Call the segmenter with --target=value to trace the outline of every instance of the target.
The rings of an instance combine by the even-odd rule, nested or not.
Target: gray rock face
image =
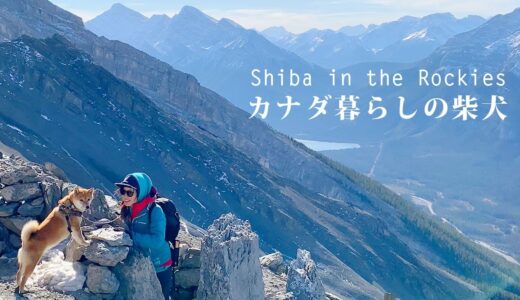
[[[97,294],[112,294],[116,293],[119,288],[120,284],[114,273],[113,273],[106,267],[98,266],[93,264],[89,264],[87,271],[87,278],[86,283],[88,288],[90,292]]]
[[[72,262],[79,261],[84,254],[87,247],[82,246],[77,243],[74,239],[70,239],[67,244],[64,250],[64,252],[65,260],[68,261]]]
[[[15,202],[34,199],[42,196],[42,191],[38,183],[25,183],[23,184],[19,184],[5,187],[0,190],[0,196],[2,196],[6,202]]]
[[[20,205],[20,203],[14,202],[9,203],[5,202],[1,202],[3,203],[0,203],[0,217],[8,217],[13,215],[16,211]]]
[[[87,259],[100,265],[105,266],[114,266],[116,265],[127,257],[129,251],[129,247],[117,247],[111,246],[101,241],[97,241],[93,240],[86,250],[84,254]]]
[[[36,206],[41,205],[45,205],[45,199],[44,197],[40,197],[40,198],[35,199],[31,201],[30,202],[31,205]]]
[[[200,249],[192,248],[188,248],[182,255],[182,257],[180,254],[180,264],[182,268],[189,269],[196,268],[200,268],[200,261],[201,251]]]
[[[159,281],[157,278],[153,265],[149,258],[138,252],[132,251],[124,262],[117,265],[113,270],[120,282],[120,287],[116,297],[116,299],[134,300],[151,299],[157,300],[164,299]]]
[[[9,233],[7,228],[1,223],[0,224],[0,241],[4,241],[8,239],[8,237]]]
[[[63,181],[69,181],[69,180],[65,173],[62,169],[58,167],[54,164],[49,162],[45,162],[43,168],[52,175]]]
[[[265,293],[265,300],[285,300],[294,299],[293,293],[286,293],[287,287],[287,274],[282,274],[280,275],[276,274],[267,267],[263,266],[262,268],[264,285]]]
[[[175,273],[175,289],[173,299],[184,300],[193,300],[196,296],[200,276],[201,248],[202,240],[206,231],[188,222],[182,221],[181,229],[177,238],[181,243],[179,251],[179,263]]]
[[[25,217],[16,216],[14,217],[8,217],[0,218],[0,222],[8,229],[12,232],[16,233],[16,234],[20,235],[22,229],[25,224],[26,223],[31,220],[31,218]]]
[[[12,246],[16,248],[22,247],[21,246],[21,240],[19,236],[15,234],[10,234],[9,237],[9,241]]]
[[[89,232],[85,234],[87,238],[94,240],[98,240],[106,242],[109,246],[132,246],[133,242],[129,235],[123,231],[116,231],[111,227],[107,228],[102,228]]]
[[[27,201],[23,204],[17,209],[18,214],[22,216],[32,216],[36,217],[42,215],[43,211],[44,213],[45,206],[42,201],[39,200],[43,198],[38,198],[33,201]],[[32,203],[37,203],[35,204]]]
[[[42,185],[44,192],[44,196],[46,208],[46,210],[45,214],[48,214],[53,208],[57,206],[57,202],[61,199],[61,189],[59,183],[61,182],[43,182]]]
[[[17,264],[17,258],[14,258],[0,257],[0,266],[2,266],[0,269],[0,280],[4,281],[8,281],[15,280],[17,269],[18,269]]]
[[[200,278],[197,296],[198,299],[264,299],[264,285],[262,279],[262,273],[259,260],[260,254],[258,236],[251,231],[250,223],[238,219],[232,214],[225,214],[218,219],[209,227],[207,237],[203,240],[201,252],[201,263]]]
[[[312,259],[310,254],[307,250],[298,249],[297,254],[297,258],[290,263],[287,278],[287,291],[292,293],[296,300],[325,300],[325,291],[321,279],[318,277],[316,265]]]
[[[73,183],[68,182],[64,182],[61,188],[61,196],[60,198],[65,196],[72,192],[75,188],[79,187],[78,185]]]
[[[191,289],[189,288],[197,287],[199,282],[200,276],[200,269],[182,269],[175,272],[175,281],[176,285],[177,285],[184,289]]]
[[[282,255],[280,252],[274,252],[276,253],[269,254],[261,257],[260,260],[261,265],[268,268],[273,272],[280,275],[280,274],[285,273],[286,273],[287,269],[286,265],[284,263]]]
[[[108,204],[104,194],[100,190],[96,189],[94,193],[94,197],[91,203],[90,209],[85,212],[84,216],[90,220],[95,221],[105,219],[111,220],[115,218],[115,216],[113,212],[110,208]]]
[[[30,183],[38,181],[37,174],[35,170],[29,166],[25,166],[18,168],[6,168],[0,171],[0,182],[4,185],[12,185],[16,183]]]
[[[33,217],[39,220],[43,216],[56,206],[57,201],[61,198],[61,180],[55,177],[46,169],[40,165],[25,160],[15,155],[5,156],[0,159],[0,217],[5,217],[17,215]]]

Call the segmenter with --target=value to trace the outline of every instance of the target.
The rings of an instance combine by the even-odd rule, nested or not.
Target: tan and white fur
[[[59,211],[59,206],[63,205],[68,206],[80,212],[83,212],[88,209],[93,198],[94,189],[85,189],[77,187],[65,197],[58,201],[58,206],[53,209],[41,224],[33,220],[25,224],[21,232],[22,245],[18,252],[18,271],[16,275],[16,279],[20,293],[24,293],[26,281],[33,272],[35,268],[45,251],[53,247],[69,236],[67,220],[63,213]],[[86,246],[90,243],[84,239],[80,225],[82,220],[81,216],[71,216],[69,218],[72,238],[80,245]]]

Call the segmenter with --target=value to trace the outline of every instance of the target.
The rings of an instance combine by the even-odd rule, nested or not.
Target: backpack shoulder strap
[[[148,223],[150,226],[151,222],[151,217],[152,211],[157,204],[155,203],[157,202],[152,202],[150,205],[148,212]]]

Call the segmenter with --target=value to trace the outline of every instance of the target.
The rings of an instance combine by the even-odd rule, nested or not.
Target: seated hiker
[[[166,300],[169,299],[170,290],[172,289],[173,280],[172,263],[170,247],[165,239],[166,229],[166,217],[161,207],[155,204],[157,192],[149,176],[144,173],[133,173],[126,176],[123,181],[115,184],[119,187],[119,192],[122,196],[121,201],[121,216],[128,226],[134,245],[150,256],[159,280],[161,284],[162,292]]]

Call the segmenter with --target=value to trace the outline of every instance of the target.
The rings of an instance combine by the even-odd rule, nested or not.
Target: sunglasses
[[[122,186],[119,191],[121,195],[131,197],[133,196],[135,191],[133,190],[125,190]]]

